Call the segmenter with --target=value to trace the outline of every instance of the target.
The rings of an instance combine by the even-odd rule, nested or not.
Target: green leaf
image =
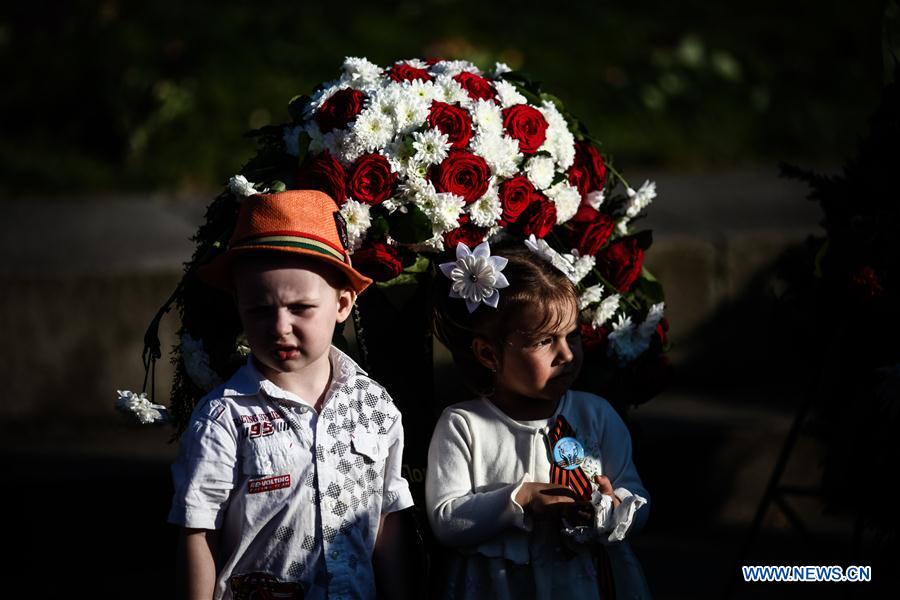
[[[404,269],[404,273],[423,273],[427,271],[430,265],[430,260],[424,256],[418,255],[414,263],[408,267]]]
[[[401,273],[400,275],[390,280],[383,282],[377,282],[376,286],[382,289],[389,289],[398,286],[415,284],[417,281],[416,275],[408,273]]]
[[[656,304],[665,301],[664,290],[662,284],[656,280],[646,278],[644,271],[636,281],[632,291],[637,297],[649,304]]]
[[[389,230],[389,225],[387,219],[383,216],[379,216],[373,219],[369,230],[367,236],[371,241],[380,241],[384,239]]]
[[[275,180],[268,186],[269,192],[282,192],[286,190],[286,184],[279,180]]]
[[[560,99],[554,95],[544,92],[539,95],[542,100],[546,100],[552,102],[561,113],[566,117],[564,105]]]
[[[432,229],[430,220],[418,206],[412,205],[407,205],[408,210],[405,214],[398,210],[387,217],[391,236],[400,243],[409,244],[422,242],[432,237]]]

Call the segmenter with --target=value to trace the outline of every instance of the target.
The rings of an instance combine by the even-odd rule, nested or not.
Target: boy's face
[[[355,292],[336,289],[337,282],[332,271],[320,262],[299,257],[254,257],[236,260],[233,270],[237,306],[249,345],[263,374],[270,379],[277,379],[279,374],[302,372],[304,368],[320,360],[328,352],[336,323],[343,322],[349,314],[355,299]]]

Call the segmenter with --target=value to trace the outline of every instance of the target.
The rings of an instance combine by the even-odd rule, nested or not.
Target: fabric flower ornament
[[[459,243],[456,248],[456,261],[439,264],[439,270],[452,281],[449,297],[465,299],[468,311],[472,314],[481,302],[496,309],[499,299],[499,290],[510,285],[502,271],[509,262],[505,257],[491,256],[489,243],[485,241],[471,250],[463,243]]]

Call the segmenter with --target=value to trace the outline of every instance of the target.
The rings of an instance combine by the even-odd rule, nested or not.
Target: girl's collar
[[[489,399],[485,396],[479,397],[488,407],[488,409],[495,413],[502,421],[512,428],[532,432],[539,431],[546,428],[540,428],[525,424],[512,418],[504,412]],[[571,391],[567,390],[561,397],[553,414],[546,418],[549,420],[555,420],[557,416],[565,411]]]

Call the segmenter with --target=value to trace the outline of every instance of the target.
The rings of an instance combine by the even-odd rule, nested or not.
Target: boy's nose
[[[273,325],[273,333],[278,337],[286,336],[291,333],[292,329],[288,311],[284,309],[279,309],[275,315]]]

